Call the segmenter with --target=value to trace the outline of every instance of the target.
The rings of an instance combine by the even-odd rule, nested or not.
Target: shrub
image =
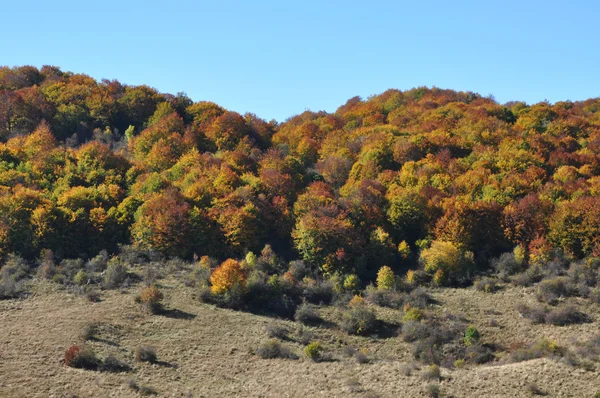
[[[142,290],[140,294],[140,301],[149,309],[151,313],[156,314],[162,311],[162,301],[164,297],[163,293],[155,286],[157,285],[153,285]]]
[[[407,271],[405,279],[406,283],[410,286],[418,286],[424,284],[427,280],[427,276],[425,272],[421,270],[410,270],[408,271]]]
[[[418,322],[422,320],[424,317],[424,312],[418,308],[409,308],[404,314],[402,320],[403,323],[410,322],[410,321],[414,322]]]
[[[465,366],[466,362],[464,359],[458,359],[454,361],[453,366],[456,368],[461,368]]]
[[[470,362],[477,364],[481,364],[486,363],[492,361],[495,357],[491,349],[485,346],[478,343],[474,343],[468,347],[466,351],[466,356]]]
[[[111,354],[104,361],[101,368],[104,371],[116,373],[131,371],[131,367],[127,364],[119,360]]]
[[[441,373],[440,368],[438,365],[434,364],[429,366],[423,371],[422,378],[426,380],[440,380],[441,378]]]
[[[104,283],[105,287],[109,289],[116,288],[122,285],[126,281],[128,273],[127,272],[127,267],[115,258],[110,260],[104,276]]]
[[[514,253],[503,253],[500,257],[491,260],[491,267],[495,269],[497,273],[498,273],[504,278],[515,274],[521,271],[522,267],[522,263],[517,260]]]
[[[569,306],[561,309],[556,309],[551,311],[546,314],[545,319],[545,323],[557,326],[564,326],[572,324],[578,324],[591,322],[589,316],[579,311],[573,307]]]
[[[423,263],[425,272],[434,277],[435,281],[440,285],[445,285],[455,281],[459,280],[469,271],[473,264],[473,252],[463,252],[451,242],[439,241],[433,241],[429,248],[422,250],[420,257],[421,262]]]
[[[370,360],[367,355],[367,351],[363,349],[356,352],[354,356],[356,360],[359,364],[366,364],[370,362]]]
[[[358,305],[351,308],[343,313],[340,326],[347,334],[366,335],[375,330],[377,318],[374,311],[365,305]]]
[[[315,305],[308,303],[303,303],[297,308],[294,316],[295,320],[306,325],[315,325],[323,321],[318,313],[318,309]]]
[[[292,353],[288,348],[283,346],[280,342],[275,339],[272,339],[262,344],[257,348],[256,353],[258,355],[262,358],[265,359],[282,358],[287,359],[297,359],[297,356]]]
[[[109,259],[108,254],[106,250],[102,250],[100,253],[91,259],[86,263],[85,268],[90,272],[100,272],[104,271],[107,267]]]
[[[361,282],[360,278],[356,275],[352,274],[353,275],[348,275],[344,280],[343,286],[346,291],[355,292],[359,291],[361,288]]]
[[[289,333],[290,333],[289,329],[286,328],[278,325],[269,325],[266,330],[268,337],[273,338],[284,340],[288,339]]]
[[[510,354],[510,360],[513,362],[521,362],[544,357],[557,356],[563,356],[564,351],[561,347],[557,345],[555,341],[551,341],[546,339],[542,339],[526,347],[522,347],[515,350]]]
[[[67,349],[64,356],[64,361],[65,365],[75,368],[79,368],[91,370],[95,370],[101,365],[101,361],[97,357],[95,353],[88,347],[81,347],[74,345]]]
[[[302,294],[306,301],[310,303],[317,304],[330,304],[332,300],[334,295],[332,283],[328,281],[324,281],[318,282],[313,281],[306,284]]]
[[[313,361],[316,362],[320,361],[322,358],[323,352],[322,354],[323,349],[320,343],[318,342],[312,342],[306,346],[304,351],[306,356]]]
[[[468,326],[465,331],[464,340],[465,345],[470,346],[478,342],[480,338],[480,334],[477,328],[473,326]]]
[[[544,323],[547,311],[545,308],[539,307],[531,307],[524,305],[519,305],[518,310],[519,314],[523,317],[529,319],[536,324]]]
[[[382,290],[376,289],[373,285],[369,285],[365,291],[365,300],[370,303],[376,305],[384,307],[395,308],[401,308],[403,303],[403,295],[399,292],[388,290]]]
[[[98,323],[91,323],[86,325],[83,332],[82,333],[82,339],[83,341],[92,340],[96,338],[96,335],[98,331],[99,325]]]
[[[17,297],[24,293],[25,289],[25,281],[30,272],[30,268],[26,261],[17,255],[9,254],[4,264],[0,270],[0,299],[12,298]]]
[[[192,268],[190,272],[186,277],[184,283],[188,286],[206,287],[209,286],[210,274],[210,269],[205,268],[197,265]]]
[[[348,303],[348,304],[350,307],[354,307],[360,305],[364,305],[365,301],[365,300],[362,296],[358,295],[354,295],[350,300]]]
[[[135,357],[136,361],[153,363],[157,361],[157,355],[155,350],[153,347],[145,346],[141,346],[136,348],[135,353]]]
[[[222,294],[231,291],[236,287],[243,289],[246,287],[247,279],[247,275],[246,270],[242,269],[240,263],[232,259],[228,259],[218,267],[213,270],[210,279],[212,292],[216,294]]]
[[[309,344],[314,337],[313,333],[307,328],[300,324],[296,332],[297,338],[296,336],[296,341],[300,343],[301,344],[305,345]]]
[[[537,266],[531,266],[525,271],[519,274],[514,275],[512,279],[513,283],[519,286],[530,286],[542,280],[544,276],[541,267]]]
[[[403,298],[404,305],[408,305],[411,307],[415,307],[423,309],[430,303],[433,301],[431,297],[424,288],[417,288],[411,292]]]
[[[498,280],[494,278],[484,277],[484,278],[476,280],[474,284],[474,288],[478,291],[482,291],[488,293],[492,293],[496,291],[497,290],[497,286]]]
[[[98,291],[98,290],[91,288],[93,289],[87,289],[85,293],[86,299],[91,302],[95,303],[100,302],[100,295]]]
[[[426,339],[429,335],[429,330],[427,326],[423,323],[415,321],[408,321],[402,324],[402,336],[404,341],[409,342],[413,342],[419,340]]]
[[[570,286],[570,282],[568,277],[559,277],[552,279],[547,279],[540,282],[537,289],[537,296],[538,300],[545,302],[549,304],[557,304],[559,297],[566,297],[571,295],[574,289]]]
[[[75,284],[80,285],[80,286],[86,284],[88,281],[88,274],[82,269],[80,269],[75,275],[73,280]]]
[[[539,395],[543,396],[548,394],[545,392],[538,386],[535,383],[531,382],[527,384],[527,390],[530,394],[535,395]]]
[[[384,266],[379,269],[376,282],[377,284],[377,288],[381,290],[393,290],[395,282],[395,277],[394,273],[391,268],[387,266]]]
[[[438,398],[440,395],[440,388],[439,384],[432,383],[427,385],[426,389],[428,396],[432,397],[433,398]]]

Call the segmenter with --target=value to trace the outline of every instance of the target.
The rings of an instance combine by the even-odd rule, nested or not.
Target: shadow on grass
[[[164,309],[157,315],[160,315],[169,318],[176,319],[191,320],[197,317],[195,316],[197,315],[176,309]]]

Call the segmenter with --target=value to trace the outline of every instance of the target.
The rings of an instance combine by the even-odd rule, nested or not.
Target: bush
[[[88,275],[84,269],[80,269],[75,275],[73,280],[76,285],[80,285],[81,286],[87,283],[88,281]]]
[[[149,309],[152,314],[156,314],[161,312],[163,308],[162,303],[164,296],[162,292],[155,286],[157,285],[153,285],[142,290],[140,294],[140,301]]]
[[[468,326],[465,331],[464,340],[465,345],[470,346],[478,342],[480,338],[480,334],[477,328],[473,326]]]
[[[14,298],[18,297],[25,292],[25,281],[30,272],[30,268],[26,261],[17,255],[9,254],[4,264],[0,270],[0,299]]]
[[[403,298],[404,305],[407,305],[411,307],[418,307],[416,308],[424,309],[427,305],[433,301],[433,300],[429,294],[425,289],[421,288],[417,288],[411,292]]]
[[[131,371],[131,367],[127,364],[119,360],[115,357],[113,355],[109,355],[104,361],[102,365],[102,370],[104,371],[116,373]]]
[[[422,250],[419,260],[423,263],[425,272],[434,278],[434,282],[440,286],[451,284],[460,280],[472,269],[473,263],[473,252],[463,252],[451,242],[439,241],[433,241],[429,248]]]
[[[297,356],[292,353],[288,348],[283,346],[280,342],[274,339],[272,339],[262,344],[257,348],[256,353],[259,356],[264,359],[282,358],[285,359],[297,359]]]
[[[320,343],[318,342],[312,342],[306,346],[304,351],[306,356],[313,361],[316,362],[320,361],[322,358],[323,352],[322,354],[323,349]]]
[[[492,293],[496,291],[497,290],[497,286],[498,280],[495,278],[484,277],[475,281],[474,286],[474,288],[478,291],[486,292],[487,293]]]
[[[307,283],[304,289],[302,294],[306,301],[310,303],[317,304],[330,304],[333,299],[334,293],[332,284],[328,281],[324,281],[318,282],[312,281]]]
[[[303,303],[298,307],[294,316],[295,320],[306,325],[315,325],[321,323],[322,319],[318,313],[318,309],[315,305],[308,303]]]
[[[344,280],[343,286],[346,291],[353,292],[357,292],[361,290],[361,282],[360,278],[356,275],[352,274],[353,275],[348,275]]]
[[[107,251],[103,250],[97,255],[91,259],[86,263],[85,268],[90,272],[101,272],[106,269],[108,264],[109,258]]]
[[[538,266],[531,266],[525,271],[519,274],[513,275],[512,281],[515,285],[520,286],[526,287],[527,286],[531,286],[536,283],[542,280],[544,276],[542,269]]]
[[[342,314],[342,319],[339,326],[348,334],[367,335],[375,330],[377,319],[374,311],[365,305],[359,305],[349,309]]]
[[[544,307],[530,307],[525,305],[521,305],[518,307],[518,311],[521,316],[530,320],[535,324],[539,324],[544,323],[547,311]]]
[[[395,308],[401,308],[403,303],[403,295],[399,292],[388,290],[380,290],[369,284],[365,292],[365,298],[369,303],[380,306],[384,307]]]
[[[310,343],[314,338],[314,335],[310,329],[306,328],[302,325],[299,325],[299,326],[296,332],[296,341],[300,343],[301,344],[306,345]]]
[[[370,362],[370,359],[368,358],[366,350],[359,350],[358,352],[357,350],[354,356],[356,360],[359,364],[366,364]]]
[[[559,298],[563,297],[567,297],[571,295],[575,291],[571,285],[568,277],[559,277],[557,278],[544,280],[539,283],[536,294],[539,301],[545,302],[549,304],[556,304]]]
[[[466,356],[470,362],[477,364],[481,364],[486,363],[492,361],[495,357],[491,349],[485,346],[478,343],[474,343],[467,348],[466,352]]]
[[[83,332],[81,337],[83,341],[92,340],[96,339],[97,331],[98,333],[99,324],[97,323],[91,323],[86,325]]]
[[[520,362],[544,357],[559,356],[563,356],[564,350],[556,344],[556,342],[545,339],[542,339],[526,347],[522,347],[511,352],[510,357],[511,362]]]
[[[418,308],[409,308],[404,314],[402,320],[403,323],[410,322],[410,321],[414,322],[418,322],[422,320],[422,318],[423,320],[425,315],[423,311]]]
[[[113,289],[122,286],[126,280],[128,274],[127,267],[115,258],[110,260],[104,276],[104,286],[109,289]]]
[[[500,257],[491,260],[491,267],[493,268],[504,278],[515,274],[521,271],[522,267],[522,263],[517,260],[514,253],[503,253]]]
[[[428,326],[423,323],[415,321],[408,321],[402,324],[402,336],[404,341],[409,342],[413,342],[419,340],[426,339],[429,335],[429,330]]]
[[[434,364],[429,366],[423,371],[422,378],[426,380],[440,380],[441,378],[441,373],[440,368],[438,365]]]
[[[272,325],[268,326],[266,331],[269,338],[275,338],[283,340],[287,340],[289,337],[290,330],[286,328],[278,325]]]
[[[157,361],[157,355],[155,350],[153,347],[145,346],[141,346],[136,348],[135,353],[135,357],[136,361],[153,363]]]
[[[95,353],[88,347],[81,347],[74,345],[67,349],[64,356],[64,361],[65,365],[71,367],[76,368],[80,368],[90,370],[95,370],[101,365],[101,361],[97,357]]]
[[[550,324],[557,326],[564,326],[572,324],[578,324],[591,322],[589,316],[579,311],[573,307],[569,306],[561,309],[556,309],[551,311],[546,314],[545,319],[545,323]]]
[[[433,398],[438,398],[440,395],[440,388],[439,384],[432,383],[427,385],[426,389],[428,396],[432,397]]]

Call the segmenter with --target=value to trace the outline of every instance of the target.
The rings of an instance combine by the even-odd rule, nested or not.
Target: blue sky
[[[600,96],[600,3],[593,1],[360,1],[168,1],[110,0],[90,2],[56,0],[50,1],[10,2],[2,6],[3,17],[0,26],[0,65],[57,65],[63,69],[102,78],[117,79],[126,84],[148,84],[163,92],[186,92],[194,101],[209,100],[241,113],[252,112],[265,119],[283,120],[306,109],[333,111],[351,97],[378,94],[389,88],[408,89],[422,85],[473,91],[494,96],[497,101],[522,100],[531,103],[541,101],[578,100]]]

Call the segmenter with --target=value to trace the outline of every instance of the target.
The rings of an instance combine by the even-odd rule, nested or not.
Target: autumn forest
[[[569,102],[527,104],[519,101],[503,104],[474,93],[422,87],[406,91],[392,89],[365,99],[351,98],[333,113],[305,111],[280,123],[229,111],[212,102],[194,102],[184,94],[163,94],[148,86],[129,86],[112,79],[99,81],[83,74],[73,74],[52,66],[36,67],[0,68],[0,258],[15,254],[34,262],[50,251],[56,259],[91,258],[103,250],[112,256],[123,244],[189,260],[206,256],[219,262],[232,258],[242,259],[267,251],[289,261],[299,260],[320,276],[352,275],[364,284],[374,280],[382,266],[440,285],[464,284],[490,267],[492,260],[510,251],[526,264],[545,261],[557,255],[572,261],[600,255],[600,99]]]

